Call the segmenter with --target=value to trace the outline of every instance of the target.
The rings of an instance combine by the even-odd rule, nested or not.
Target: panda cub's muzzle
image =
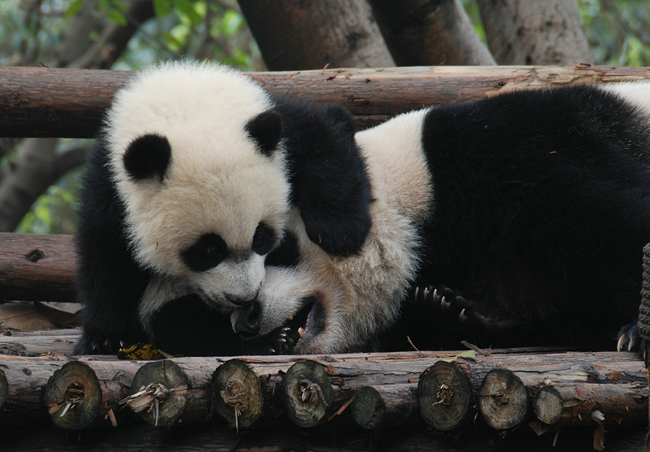
[[[290,316],[283,325],[268,333],[264,336],[272,346],[271,351],[277,354],[290,354],[308,346],[325,329],[325,312],[320,302],[314,297],[310,297],[303,300],[303,307],[294,315]],[[258,339],[261,325],[262,306],[261,301],[257,300],[246,308],[240,309],[233,323],[233,330],[244,339]]]

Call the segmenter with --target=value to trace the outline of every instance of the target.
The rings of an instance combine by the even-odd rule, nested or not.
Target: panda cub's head
[[[220,66],[186,62],[168,64],[143,72],[123,90],[119,91],[108,114],[105,129],[112,177],[125,210],[125,228],[135,260],[161,280],[167,281],[179,291],[196,293],[209,304],[223,308],[245,305],[257,296],[264,279],[264,258],[281,238],[288,207],[289,186],[286,173],[281,120],[267,94],[251,79],[233,70]]]

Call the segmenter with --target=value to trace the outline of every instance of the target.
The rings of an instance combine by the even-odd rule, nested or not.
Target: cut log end
[[[450,431],[459,427],[465,418],[470,406],[471,387],[467,378],[457,365],[443,361],[438,361],[421,374],[418,387],[421,415],[428,425],[439,431]]]
[[[527,412],[528,402],[528,396],[526,388],[521,379],[508,369],[492,369],[484,378],[479,394],[479,406],[485,420],[492,428],[500,430],[505,430],[513,428],[520,424],[524,421]]]
[[[212,394],[215,412],[237,430],[249,428],[258,419],[263,410],[264,402],[261,382],[256,373],[243,361],[234,359],[226,362],[215,371],[212,380]]]
[[[129,407],[135,412],[140,412],[148,424],[158,427],[170,426],[180,422],[187,403],[188,378],[176,363],[169,360],[161,360],[143,365],[137,372],[133,379],[130,395],[120,402]]]
[[[5,372],[1,369],[0,370],[0,409],[1,409],[6,401],[7,401],[9,392],[9,387]]]
[[[533,404],[534,411],[538,419],[542,422],[549,425],[553,425],[559,422],[562,416],[563,408],[563,400],[561,394],[552,386],[545,385],[545,386],[540,387],[535,396]]]
[[[334,398],[334,391],[330,383],[326,369],[318,363],[311,361],[300,361],[291,366],[284,377],[281,389],[282,393],[281,400],[286,412],[294,423],[302,427],[311,427],[320,423],[331,406]]]
[[[381,395],[375,388],[368,386],[364,386],[355,394],[354,398],[349,407],[354,421],[363,428],[368,429],[373,429],[378,427],[383,421],[386,411],[386,404]]]
[[[92,425],[98,418],[102,401],[102,392],[96,375],[92,368],[86,364],[78,361],[72,361],[65,364],[62,368],[55,371],[48,381],[43,394],[43,402],[47,409],[55,426],[68,430],[82,430]]]

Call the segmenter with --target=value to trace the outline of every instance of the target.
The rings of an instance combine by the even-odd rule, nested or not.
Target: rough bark
[[[311,1],[239,0],[240,7],[257,42],[267,66],[272,71],[287,70],[314,69],[348,67],[383,67],[394,66],[393,60],[373,17],[371,8],[365,0],[333,0],[326,2]]]
[[[459,0],[404,0],[397,2],[393,0],[370,0],[377,21],[393,58],[398,66],[446,65],[495,65],[496,62],[477,34],[471,22]]]
[[[519,0],[478,0],[489,48],[497,63],[503,65],[549,65],[591,63],[592,59],[584,26],[575,0],[549,0],[541,1]]]
[[[650,79],[650,68],[584,66],[566,67],[444,67],[401,68],[336,70],[262,73],[248,74],[265,86],[273,96],[291,95],[301,99],[320,103],[331,102],[340,104],[349,109],[355,117],[360,128],[370,126],[402,112],[436,105],[477,100],[506,92],[535,88],[550,88],[576,84],[645,80]],[[104,110],[109,106],[114,93],[136,74],[131,72],[34,68],[0,68],[0,137],[30,136],[49,137],[93,137],[98,130]]]
[[[61,235],[43,235],[0,233],[0,300],[55,301],[70,302],[75,300],[74,274],[75,270],[75,257],[71,236]]]

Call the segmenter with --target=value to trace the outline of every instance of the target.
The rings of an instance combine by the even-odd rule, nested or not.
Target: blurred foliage
[[[162,60],[183,58],[220,61],[247,70],[261,70],[265,69],[260,53],[238,8],[236,0],[201,1],[187,0],[153,0],[155,17],[141,25],[137,33],[130,41],[127,49],[113,65],[113,69],[137,70]],[[96,16],[124,25],[130,20],[124,0],[0,0],[0,66],[30,65],[55,61],[66,26],[73,17],[81,12],[86,2],[94,2]],[[74,231],[76,203],[79,191],[82,168],[77,168],[69,173],[40,197],[18,227],[17,232],[70,234]],[[0,153],[0,169],[8,170],[11,158],[19,147],[4,156]],[[79,144],[79,140],[61,140],[60,149]],[[96,41],[100,35],[95,31],[89,34],[89,41]]]
[[[595,62],[599,64],[618,66],[650,66],[650,1],[644,0],[578,0],[580,9],[592,50]]]
[[[155,17],[141,25],[125,51],[114,65],[113,69],[136,70],[163,60],[186,58],[219,61],[233,65],[245,70],[265,70],[259,50],[247,27],[235,0],[153,0]],[[71,18],[80,13],[86,2],[92,1],[96,7],[95,15],[123,25],[129,21],[125,0],[0,0],[0,66],[25,65],[54,61],[65,29]],[[627,66],[650,66],[650,0],[578,0],[596,64]],[[80,169],[67,175],[38,200],[18,228],[19,232],[54,233],[71,233],[74,227],[74,203],[77,198]],[[486,40],[476,0],[461,0],[480,37]],[[0,160],[0,168],[8,168],[9,154]],[[99,36],[96,31],[90,33],[89,40],[97,40]],[[64,146],[70,140],[62,140]]]

